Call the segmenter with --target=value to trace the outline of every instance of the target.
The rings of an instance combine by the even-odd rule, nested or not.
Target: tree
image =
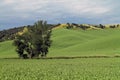
[[[115,28],[117,26],[113,25],[110,25],[110,28]]]
[[[99,27],[103,29],[105,28],[105,26],[101,24],[99,24]]]
[[[31,28],[30,31],[32,37],[32,41],[31,42],[33,46],[34,50],[34,54],[37,58],[41,53],[41,57],[46,56],[47,52],[48,54],[48,49],[51,45],[51,42],[53,41],[50,40],[51,36],[51,32],[52,32],[51,28],[48,26],[46,20],[45,22],[41,21],[36,22],[34,25],[35,26]]]
[[[68,23],[67,24],[66,28],[68,29],[72,29],[73,28],[72,24]]]
[[[118,24],[117,24],[117,29],[120,25]]]
[[[17,33],[13,44],[14,44],[15,47],[16,45],[16,51],[18,54],[20,58],[24,58],[24,54],[25,56],[24,52],[28,46],[29,42],[28,33],[27,35],[28,31],[28,28],[27,30],[26,26],[22,32],[19,32]]]
[[[46,21],[39,21],[35,23],[33,27],[29,27],[24,29],[22,32],[18,32],[20,33],[16,35],[16,40],[15,38],[14,43],[17,48],[17,53],[21,55],[24,55],[25,51],[26,52],[28,57],[31,58],[38,58],[40,54],[42,56],[40,57],[45,57],[47,54],[49,50],[48,50],[51,45],[52,42],[50,38],[51,38],[51,34],[52,30],[51,27],[49,27]],[[21,42],[22,46],[22,47],[17,43]]]

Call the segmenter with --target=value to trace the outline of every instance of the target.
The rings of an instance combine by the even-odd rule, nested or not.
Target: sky
[[[35,22],[39,20],[43,20],[47,21],[47,22],[52,24],[63,23],[67,23],[67,22],[71,23],[88,24],[116,24],[120,23],[120,4],[119,6],[120,0],[0,0],[0,30],[5,29],[22,26],[25,25],[31,25],[35,23]]]

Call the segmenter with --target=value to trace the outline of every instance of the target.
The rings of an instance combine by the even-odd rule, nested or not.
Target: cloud
[[[72,14],[79,15],[89,15],[87,14],[92,15],[98,15],[106,13],[110,11],[110,8],[107,7],[99,4],[93,1],[92,3],[90,0],[78,0],[80,1],[76,0],[69,0],[71,1],[66,0],[63,4],[62,6],[64,6],[68,12],[71,12]]]
[[[68,13],[76,15],[86,15],[87,13],[87,16],[89,12],[90,15],[98,15],[106,13],[110,11],[110,8],[107,7],[99,4],[95,2],[93,2],[89,0],[59,0],[61,1],[55,0],[51,0],[53,1],[47,0],[22,0],[17,1],[15,0],[4,0],[4,3],[8,5],[15,5],[11,7],[12,9],[12,10],[24,13],[24,12],[28,12],[37,13],[37,12],[42,13],[46,13],[50,12],[54,14],[60,13],[65,12],[63,13]],[[98,2],[102,2],[99,0],[98,0]]]
[[[89,0],[51,0],[53,1],[49,0],[2,0],[0,4],[0,24],[2,25],[6,25],[1,23],[11,24],[9,23],[20,24],[28,24],[35,21],[39,19],[47,20],[52,23],[72,21],[73,18],[73,21],[76,21],[81,18],[83,20],[82,22],[86,23],[90,21],[86,21],[87,19],[90,20],[95,21],[99,21],[103,23],[110,20],[111,22],[112,20],[112,18],[117,21],[119,16],[116,17],[118,18],[109,17],[111,16],[118,15],[119,11],[117,11],[117,8],[120,7],[118,3],[120,2],[120,1],[115,2],[114,0],[91,0],[93,1]],[[114,13],[115,11],[117,12],[116,14]],[[97,23],[99,22],[95,22],[93,23]],[[104,19],[107,18],[109,19]],[[83,19],[84,18],[86,19]],[[78,21],[79,23],[79,20]]]
[[[9,4],[7,5],[15,3],[17,1],[15,0],[4,0],[3,3],[5,4]]]

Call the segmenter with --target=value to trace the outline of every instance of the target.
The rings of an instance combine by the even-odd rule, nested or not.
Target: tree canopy
[[[49,47],[50,47],[52,42],[51,38],[51,34],[52,30],[51,27],[49,27],[46,21],[40,21],[36,22],[32,27],[25,27],[23,30],[23,31],[17,33],[14,41],[14,45],[16,46],[16,51],[19,55],[20,58],[39,58],[39,54],[41,57],[46,57],[46,56],[48,52]]]

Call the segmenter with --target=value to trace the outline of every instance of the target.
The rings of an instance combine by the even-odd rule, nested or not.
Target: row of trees
[[[102,24],[97,25],[85,24],[79,24],[71,23],[73,24],[67,23],[67,27],[65,28],[70,29],[71,29],[75,27],[77,28],[81,28],[81,29],[85,30],[89,28],[91,28],[91,26],[95,28],[99,28],[102,29],[106,28],[106,25],[102,25]],[[120,27],[120,25],[118,24],[116,25],[108,25],[109,28],[116,28]]]
[[[16,51],[18,54],[20,58],[39,58],[39,56],[43,57],[47,57],[46,56],[48,52],[49,47],[50,47],[52,42],[51,37],[51,33],[52,31],[51,26],[50,28],[46,21],[39,21],[37,22],[31,27],[25,27],[22,32],[18,32],[16,35],[14,42],[14,44],[16,47]]]
[[[11,40],[15,39],[15,35],[18,31],[19,32],[23,30],[25,26],[21,26],[23,27],[11,28],[13,29],[4,30],[0,31],[0,42],[8,40]],[[106,25],[99,24],[99,25],[83,24],[81,24],[71,23],[73,24],[67,23],[67,27],[65,28],[70,29],[71,29],[75,27],[78,28],[80,28],[84,30],[89,29],[91,26],[95,28],[99,28],[102,29],[106,28]],[[120,25],[118,24],[116,25],[107,25],[107,27],[112,28],[116,28],[120,27]],[[49,27],[53,28],[58,26],[61,25],[60,23],[58,24],[46,24],[50,26]],[[31,27],[34,25],[29,25],[26,27]]]
[[[21,27],[17,28],[11,28],[13,29],[4,30],[0,31],[0,42],[8,40],[12,40],[15,39],[15,35],[14,34],[18,32],[23,30],[24,27]]]

